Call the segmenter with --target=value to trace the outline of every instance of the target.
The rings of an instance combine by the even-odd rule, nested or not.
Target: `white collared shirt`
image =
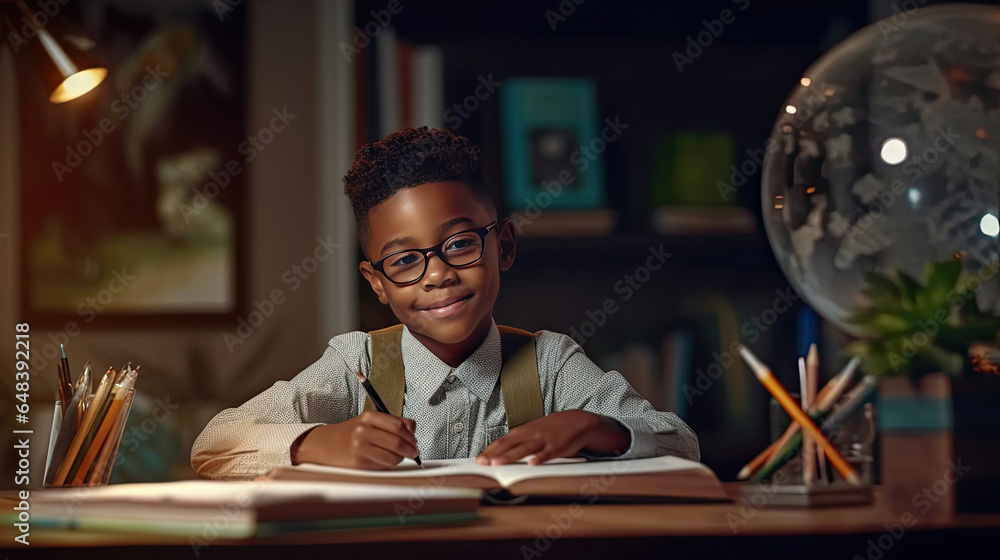
[[[364,332],[351,332],[334,337],[321,358],[289,381],[280,381],[239,407],[223,410],[210,421],[192,446],[192,466],[199,475],[210,478],[249,479],[291,462],[289,447],[301,433],[318,425],[345,421],[363,412],[366,396],[355,372],[370,373],[370,336]],[[475,457],[491,442],[507,433],[506,416],[500,384],[501,354],[499,331],[494,323],[480,348],[454,369],[435,356],[404,327],[402,335],[402,351],[406,385],[402,415],[415,421],[418,448],[422,459]],[[617,371],[602,371],[569,336],[541,330],[536,337],[536,352],[544,413],[578,409],[614,418],[630,431],[631,446],[619,459],[672,455],[698,460],[700,456],[697,438],[687,425],[673,413],[657,411],[631,387]]]

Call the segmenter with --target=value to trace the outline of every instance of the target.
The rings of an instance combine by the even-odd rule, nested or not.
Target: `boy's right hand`
[[[297,454],[297,461],[360,469],[383,470],[395,467],[404,457],[413,458],[419,455],[414,434],[415,426],[414,420],[374,411],[365,411],[360,415],[341,423],[321,425],[310,431],[302,441]]]

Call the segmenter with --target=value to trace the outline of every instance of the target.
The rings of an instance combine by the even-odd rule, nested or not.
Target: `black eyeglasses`
[[[410,284],[419,280],[424,276],[428,265],[427,253],[434,252],[445,263],[452,267],[457,268],[472,265],[481,258],[484,250],[484,240],[486,235],[497,226],[499,222],[494,222],[484,227],[463,231],[449,237],[437,246],[421,249],[412,249],[395,252],[371,264],[373,268],[383,274],[388,280],[398,285]]]

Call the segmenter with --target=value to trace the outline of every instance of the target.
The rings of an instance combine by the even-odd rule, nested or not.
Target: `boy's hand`
[[[366,411],[358,416],[344,422],[319,426],[310,431],[302,441],[297,454],[300,463],[306,462],[335,466],[361,469],[384,470],[395,466],[405,457],[413,458],[419,455],[414,434],[415,426],[414,420],[374,411]]]
[[[631,444],[629,431],[611,418],[580,410],[568,410],[550,414],[514,428],[508,433],[492,443],[476,458],[476,463],[484,465],[500,465],[518,461],[528,455],[535,454],[527,463],[536,466],[554,458],[574,456],[584,448],[592,455],[612,455],[624,453]]]

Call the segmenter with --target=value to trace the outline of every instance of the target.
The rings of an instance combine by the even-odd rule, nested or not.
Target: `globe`
[[[782,107],[766,146],[762,177],[763,214],[767,236],[787,279],[806,302],[830,322],[854,336],[871,336],[863,327],[847,322],[848,317],[867,307],[865,272],[903,271],[920,280],[927,263],[962,258],[962,277],[981,310],[1000,313],[998,262],[1000,175],[1000,8],[967,4],[953,4],[905,11],[860,30],[822,56],[807,70]]]

